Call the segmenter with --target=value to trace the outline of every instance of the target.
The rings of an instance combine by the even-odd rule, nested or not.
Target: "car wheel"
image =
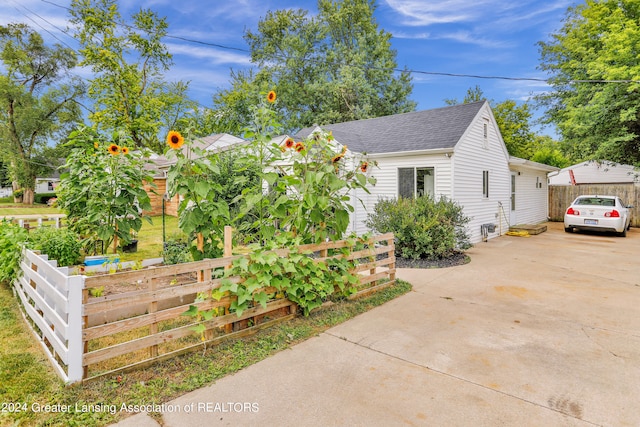
[[[627,229],[625,228],[622,232],[618,233],[618,236],[622,237],[626,237],[627,233]]]
[[[572,231],[574,230],[570,227],[566,227],[564,228],[565,232],[570,233],[574,232]]]

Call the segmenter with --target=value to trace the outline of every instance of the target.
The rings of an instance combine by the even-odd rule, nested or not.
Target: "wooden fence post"
[[[230,226],[224,226],[224,242],[223,257],[231,257],[233,254],[233,245],[232,238],[233,228]],[[229,333],[233,332],[233,323],[229,323],[224,326],[225,333]],[[229,305],[224,307],[224,315],[230,314]],[[231,268],[231,265],[224,266],[225,270]],[[226,294],[228,295],[228,291]]]

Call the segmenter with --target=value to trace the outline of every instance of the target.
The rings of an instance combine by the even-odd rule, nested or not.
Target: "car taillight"
[[[569,215],[580,215],[580,212],[570,207],[567,211],[566,213]]]
[[[619,212],[616,210],[612,210],[611,212],[607,212],[605,213],[605,217],[612,217],[619,218],[620,216]]]

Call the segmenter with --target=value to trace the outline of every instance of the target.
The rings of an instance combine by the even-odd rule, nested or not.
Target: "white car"
[[[573,229],[599,231],[614,231],[624,238],[630,226],[630,213],[629,209],[634,206],[627,206],[616,196],[583,195],[576,198],[565,212],[564,219],[564,227],[566,232],[572,232]]]

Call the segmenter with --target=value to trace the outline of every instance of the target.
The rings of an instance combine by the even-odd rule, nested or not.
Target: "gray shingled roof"
[[[324,130],[331,131],[336,140],[355,152],[365,152],[371,154],[421,150],[453,148],[461,138],[486,101],[480,101],[435,109],[334,124],[320,125]],[[306,138],[316,127],[310,127],[301,130],[296,134],[296,138]]]

